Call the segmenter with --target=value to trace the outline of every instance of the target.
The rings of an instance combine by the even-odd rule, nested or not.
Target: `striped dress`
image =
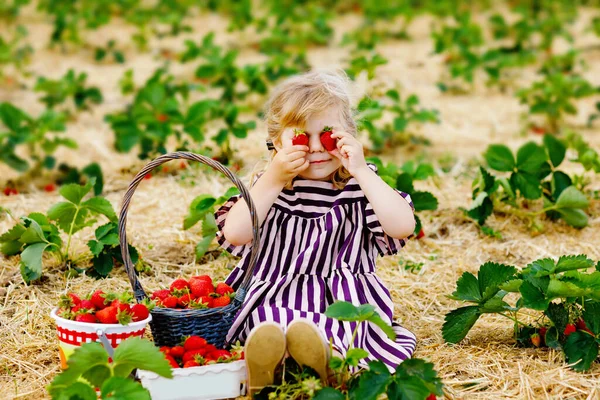
[[[351,178],[343,189],[337,189],[329,182],[295,178],[292,190],[283,189],[269,211],[260,230],[260,248],[253,276],[245,301],[234,320],[226,339],[238,339],[243,343],[252,328],[262,321],[275,321],[285,326],[294,319],[300,317],[311,319],[322,331],[327,339],[332,338],[334,347],[344,355],[356,325],[352,322],[339,322],[324,315],[326,308],[336,300],[344,300],[357,305],[368,303],[374,305],[382,318],[393,327],[397,335],[395,342],[390,340],[380,328],[370,323],[361,323],[353,345],[369,352],[367,361],[377,359],[383,361],[392,372],[400,362],[412,356],[416,345],[416,339],[414,334],[393,321],[394,306],[388,290],[376,274],[376,257],[395,254],[405,245],[405,240],[394,239],[385,233],[372,207],[355,179]],[[249,260],[251,245],[234,246],[225,239],[222,230],[229,210],[242,197],[236,194],[215,212],[218,229],[217,236],[218,243],[231,254],[242,257],[225,282],[236,288],[240,285]],[[409,194],[397,191],[414,208]],[[377,172],[376,165],[369,163],[369,167]]]

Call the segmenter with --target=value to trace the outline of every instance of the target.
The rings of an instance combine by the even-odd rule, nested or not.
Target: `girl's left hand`
[[[354,176],[356,172],[367,166],[364,156],[363,144],[356,138],[349,133],[342,130],[333,129],[331,137],[337,140],[337,148],[330,152],[333,155],[339,159],[344,167]]]

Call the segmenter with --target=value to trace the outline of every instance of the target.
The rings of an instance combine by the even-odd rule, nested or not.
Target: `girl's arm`
[[[404,198],[377,175],[372,169],[365,165],[365,167],[360,169],[354,173],[354,176],[372,207],[383,229],[387,235],[397,239],[403,239],[411,235],[414,231],[416,224],[413,211],[409,204]]]
[[[261,227],[270,209],[287,182],[309,167],[309,162],[305,158],[308,147],[301,145],[291,145],[291,139],[288,147],[279,148],[269,167],[255,183],[251,189],[250,194],[256,208],[260,228]],[[223,227],[223,235],[228,242],[235,246],[240,246],[248,243],[253,239],[252,224],[249,209],[242,197],[229,211]]]

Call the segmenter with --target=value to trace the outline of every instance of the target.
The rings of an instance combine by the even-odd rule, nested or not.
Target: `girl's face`
[[[308,144],[309,150],[305,158],[310,162],[309,168],[301,172],[298,176],[305,179],[329,181],[334,173],[341,165],[341,161],[336,157],[329,153],[323,146],[320,140],[320,134],[325,126],[341,129],[342,125],[339,120],[339,115],[336,109],[328,109],[323,112],[315,115],[306,121],[306,125],[304,130],[310,140]],[[281,136],[281,144],[284,148],[292,146],[292,139],[294,135],[294,127],[285,128]]]

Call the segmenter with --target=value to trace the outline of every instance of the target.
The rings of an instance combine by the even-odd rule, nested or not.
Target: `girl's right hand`
[[[269,168],[276,178],[281,184],[284,184],[295,177],[310,166],[309,161],[305,158],[309,148],[308,146],[300,145],[293,145],[288,147],[280,148],[273,159]]]

